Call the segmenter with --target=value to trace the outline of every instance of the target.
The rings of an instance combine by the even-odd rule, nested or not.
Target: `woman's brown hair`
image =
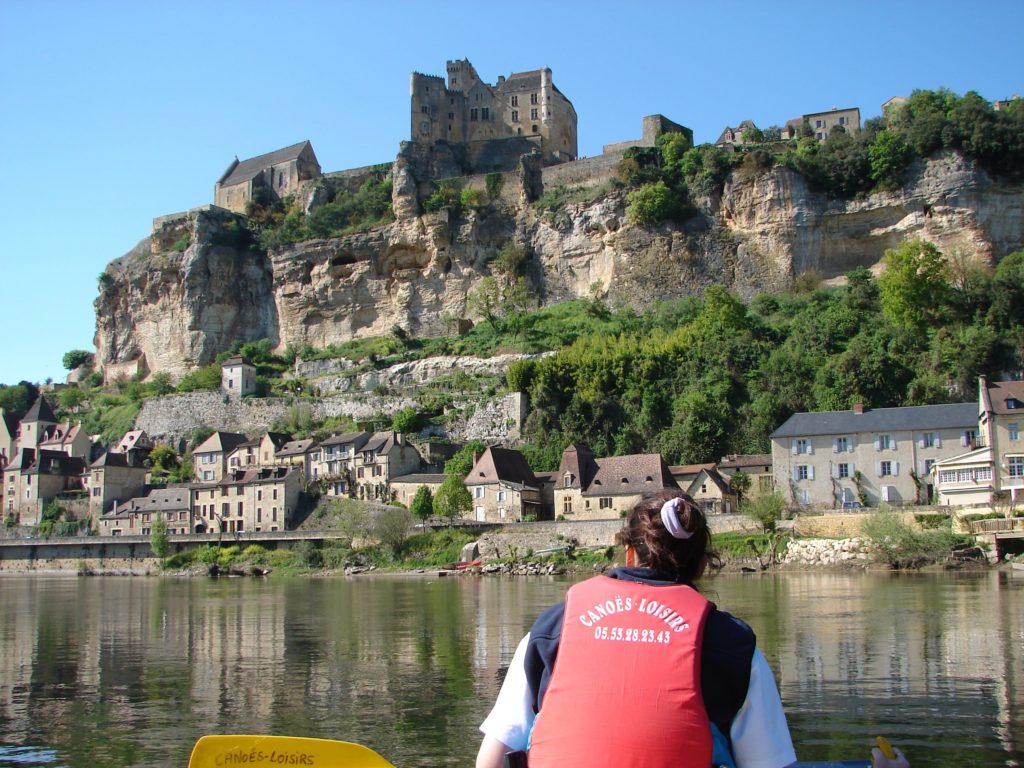
[[[717,566],[719,561],[711,546],[711,536],[704,514],[690,496],[678,489],[667,489],[644,496],[631,510],[624,527],[618,535],[618,543],[631,547],[636,553],[638,565],[648,567],[681,583],[689,583],[695,580],[707,565]],[[666,528],[661,516],[662,506],[671,499],[680,499],[673,513],[677,515],[682,528],[691,534],[687,539],[675,538]]]

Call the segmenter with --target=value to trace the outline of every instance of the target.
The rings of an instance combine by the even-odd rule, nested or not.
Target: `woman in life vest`
[[[571,586],[564,602],[543,612],[518,646],[495,705],[481,727],[484,737],[476,759],[476,768],[501,768],[510,753],[527,753],[530,768],[568,767],[593,768],[706,768],[713,765],[740,768],[784,768],[797,760],[773,675],[749,626],[708,602],[692,585],[715,558],[705,517],[690,497],[674,488],[649,495],[635,505],[618,540],[626,549],[626,566]],[[906,766],[906,760],[889,762],[878,753],[875,768]]]

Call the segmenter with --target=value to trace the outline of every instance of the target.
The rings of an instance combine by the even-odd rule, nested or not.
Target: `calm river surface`
[[[35,577],[0,577],[0,766],[185,766],[194,740],[206,733],[269,733],[338,738],[367,744],[401,767],[470,766],[479,740],[477,726],[489,709],[517,643],[542,608],[559,600],[570,582],[562,579],[442,578],[426,575],[283,580]],[[1024,578],[1006,571],[967,575],[807,574],[717,576],[704,582],[705,594],[752,625],[778,680],[801,760],[866,757],[869,738],[881,732],[904,749],[915,766],[1024,766]]]

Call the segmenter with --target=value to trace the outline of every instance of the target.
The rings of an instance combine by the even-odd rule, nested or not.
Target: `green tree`
[[[154,555],[162,560],[167,557],[170,551],[170,544],[167,525],[162,515],[157,514],[151,528],[150,543],[151,549]]]
[[[930,323],[940,318],[949,301],[949,269],[946,260],[934,244],[920,239],[905,242],[895,249],[886,250],[882,261],[884,270],[878,279],[882,311],[894,325],[923,333]]]
[[[433,510],[435,515],[448,520],[451,525],[455,520],[460,519],[472,509],[472,498],[461,477],[457,474],[448,474],[433,499]]]
[[[659,180],[655,183],[645,184],[628,195],[627,215],[633,223],[641,225],[654,225],[679,218],[683,209],[683,203],[678,192],[666,185],[664,181]]]
[[[785,502],[781,494],[776,492],[769,494],[762,494],[744,504],[741,508],[746,515],[760,524],[766,533],[771,533],[775,531],[778,522],[782,517],[785,507]]]
[[[737,471],[730,478],[729,483],[731,490],[736,494],[738,504],[742,505],[746,494],[749,490],[751,486],[751,476],[741,471]]]
[[[412,522],[412,516],[409,510],[399,507],[390,506],[381,510],[374,516],[371,531],[372,536],[382,544],[391,548],[396,554],[409,535]]]
[[[391,426],[392,430],[401,433],[414,433],[419,430],[422,422],[421,416],[415,408],[409,407],[397,411],[393,416]]]
[[[62,363],[64,368],[68,370],[73,370],[82,366],[86,365],[91,368],[94,357],[93,353],[85,350],[70,350],[63,355]]]
[[[912,156],[911,150],[901,136],[893,131],[883,130],[878,133],[868,149],[871,171],[871,177],[878,188],[885,190],[894,190],[902,186],[902,176]]]
[[[417,490],[411,503],[410,508],[411,513],[418,519],[425,522],[433,515],[433,496],[429,488],[422,484]]]
[[[447,475],[453,474],[461,478],[465,477],[471,470],[477,456],[482,455],[487,448],[487,444],[482,441],[476,440],[468,443],[456,453],[445,463],[444,472]]]
[[[58,401],[62,409],[67,410],[75,410],[87,399],[87,395],[82,389],[72,386],[59,390],[58,397]]]
[[[172,482],[171,477],[177,474],[181,464],[181,460],[176,450],[168,444],[160,443],[153,448],[148,457],[148,461],[153,479],[158,481],[165,479]]]

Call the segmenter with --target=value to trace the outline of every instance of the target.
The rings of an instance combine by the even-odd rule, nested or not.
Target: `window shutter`
[[[899,462],[895,461],[893,462],[892,463],[892,472],[893,476],[898,476],[899,474]]]
[[[880,451],[882,448],[882,440],[881,435],[875,435],[875,447],[876,451]]]
[[[851,435],[848,439],[848,452],[852,453],[856,445],[856,437]]]
[[[968,440],[967,433],[963,432],[961,436],[961,446],[963,447],[967,447],[968,445]]]
[[[812,442],[809,439],[806,444],[806,448],[807,448],[806,452],[809,456],[810,455],[814,453],[814,450]]]
[[[812,465],[808,465],[807,469],[808,473],[808,479],[810,480],[814,480],[814,466]]]
[[[798,481],[799,479],[799,470],[798,466],[794,466],[792,470],[792,477],[794,481]]]
[[[926,447],[925,441],[925,437],[923,435],[919,438],[918,443],[918,447],[922,449]]]
[[[936,434],[934,445],[935,448],[940,448],[942,447],[942,443],[941,439],[942,438],[937,435]]]
[[[849,474],[850,478],[853,479],[856,473],[856,469],[854,464],[852,462],[848,464]]]
[[[839,473],[838,464],[832,462],[831,467],[831,478],[839,478]]]
[[[882,464],[879,460],[875,465],[876,467],[876,476],[881,477],[882,477]]]
[[[838,453],[838,438],[833,438],[832,443],[833,448],[833,453]]]
[[[797,441],[798,440],[795,439],[791,440],[791,452],[793,455],[797,455],[798,451],[798,446]]]
[[[895,435],[891,436],[890,437],[890,449],[895,450],[897,447],[897,442],[894,436]]]

